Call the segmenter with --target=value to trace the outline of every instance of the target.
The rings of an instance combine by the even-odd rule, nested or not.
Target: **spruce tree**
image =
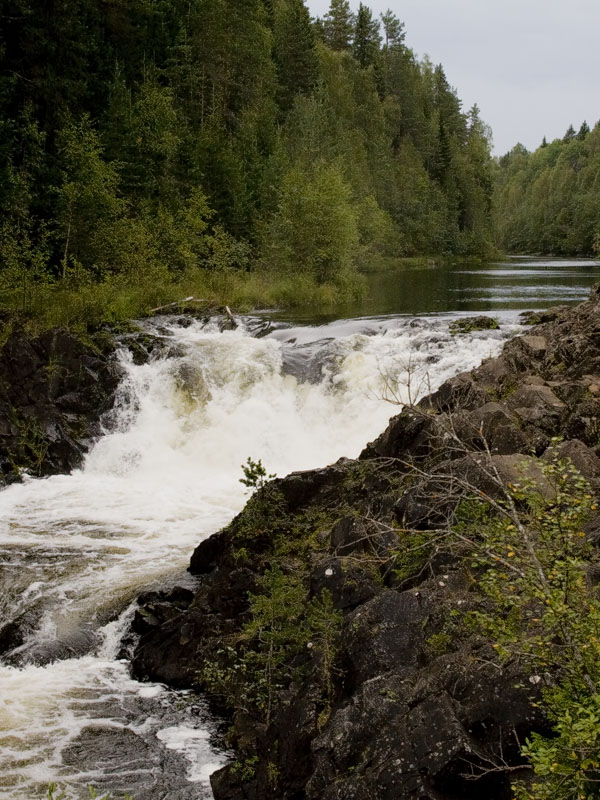
[[[369,8],[360,3],[355,25],[353,47],[353,55],[363,68],[373,64],[378,53],[381,39],[379,32],[379,21],[373,19],[371,11]]]
[[[354,31],[354,16],[351,10],[348,0],[331,0],[330,8],[324,19],[324,30],[325,40],[331,49],[339,51],[350,50]]]
[[[296,94],[308,94],[318,80],[318,64],[315,46],[315,39],[308,10],[302,0],[282,0],[276,10],[274,30],[274,55],[277,68],[279,106],[285,114],[290,108]]]
[[[590,128],[586,121],[584,121],[581,126],[577,134],[577,139],[583,141],[587,136],[590,132]]]

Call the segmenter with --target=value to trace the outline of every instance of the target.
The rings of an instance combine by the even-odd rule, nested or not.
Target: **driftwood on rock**
[[[153,314],[165,309],[192,302],[197,303],[207,303],[208,300],[201,298],[194,298],[192,295],[181,300],[172,302],[150,309],[149,313]]]

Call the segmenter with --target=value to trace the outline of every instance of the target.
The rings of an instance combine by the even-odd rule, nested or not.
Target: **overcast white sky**
[[[577,130],[584,118],[592,127],[600,118],[600,0],[441,0],[365,0],[375,14],[390,8],[406,25],[406,43],[419,57],[428,54],[434,63],[443,63],[449,83],[455,87],[466,111],[476,101],[483,117],[493,130],[495,154],[501,155],[520,142],[530,149],[535,149],[545,136],[550,140],[562,136],[571,122]],[[330,0],[307,0],[311,14],[322,16],[327,12]],[[357,9],[359,0],[350,0],[353,10]]]

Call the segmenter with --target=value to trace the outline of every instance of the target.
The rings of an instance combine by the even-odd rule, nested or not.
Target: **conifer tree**
[[[296,94],[308,94],[318,80],[318,63],[315,46],[315,38],[308,10],[302,0],[281,0],[276,10],[274,29],[274,50],[279,88],[278,94],[279,104],[284,113],[288,111]]]
[[[379,24],[378,20],[372,18],[372,14],[369,8],[360,3],[354,31],[353,48],[353,54],[356,59],[363,68],[373,64],[377,56],[381,39],[379,32]]]
[[[330,8],[324,19],[324,30],[325,40],[331,49],[339,51],[349,50],[351,47],[355,21],[348,0],[331,0]]]
[[[403,44],[405,37],[404,25],[389,8],[385,13],[380,14],[380,18],[384,29],[384,44],[385,48],[390,48],[397,47]]]
[[[590,128],[586,121],[584,121],[581,126],[577,134],[577,139],[583,141],[587,136],[590,132]]]

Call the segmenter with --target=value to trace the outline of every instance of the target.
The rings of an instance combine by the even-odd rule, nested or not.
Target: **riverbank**
[[[3,294],[0,305],[5,312],[14,314],[27,321],[29,328],[37,332],[57,327],[66,327],[89,331],[103,324],[112,324],[149,316],[168,304],[176,304],[181,311],[187,309],[192,298],[196,308],[215,308],[228,306],[241,313],[258,308],[294,308],[299,306],[332,307],[353,300],[365,291],[364,279],[358,274],[350,275],[348,280],[335,284],[318,284],[307,275],[283,276],[277,277],[264,272],[250,272],[230,270],[196,270],[174,280],[108,281],[78,286],[58,283],[54,285],[29,285],[26,289]]]
[[[23,320],[31,331],[37,333],[56,327],[63,327],[91,331],[102,325],[120,323],[149,316],[169,305],[177,311],[198,311],[230,307],[240,314],[264,308],[287,310],[310,307],[315,313],[332,314],[338,307],[354,305],[369,294],[369,277],[381,274],[387,275],[418,269],[447,268],[449,264],[474,264],[482,261],[450,261],[445,257],[372,258],[366,261],[359,272],[353,272],[335,283],[318,283],[307,274],[277,275],[264,270],[250,271],[228,269],[212,270],[191,270],[167,281],[163,277],[131,281],[107,280],[101,283],[69,281],[52,284],[29,284],[21,289],[0,294],[0,309],[6,314]]]
[[[226,744],[235,750],[236,760],[211,778],[216,800],[272,797],[323,800],[422,798],[509,798],[515,780],[519,797],[555,797],[555,778],[545,767],[549,758],[558,765],[561,784],[580,788],[595,780],[595,744],[566,722],[591,713],[600,669],[598,641],[581,622],[600,620],[595,584],[597,527],[594,498],[599,488],[600,352],[596,335],[600,296],[596,290],[584,305],[552,311],[542,324],[507,344],[501,356],[446,382],[437,392],[392,419],[387,430],[355,459],[267,483],[253,464],[247,477],[257,490],[242,513],[224,530],[198,545],[189,567],[201,580],[193,597],[158,593],[144,597],[134,627],[142,636],[133,665],[136,676],[206,691],[231,722]],[[562,725],[558,738],[549,738],[556,724]],[[569,623],[567,639],[556,627]],[[572,755],[561,754],[569,740]]]

